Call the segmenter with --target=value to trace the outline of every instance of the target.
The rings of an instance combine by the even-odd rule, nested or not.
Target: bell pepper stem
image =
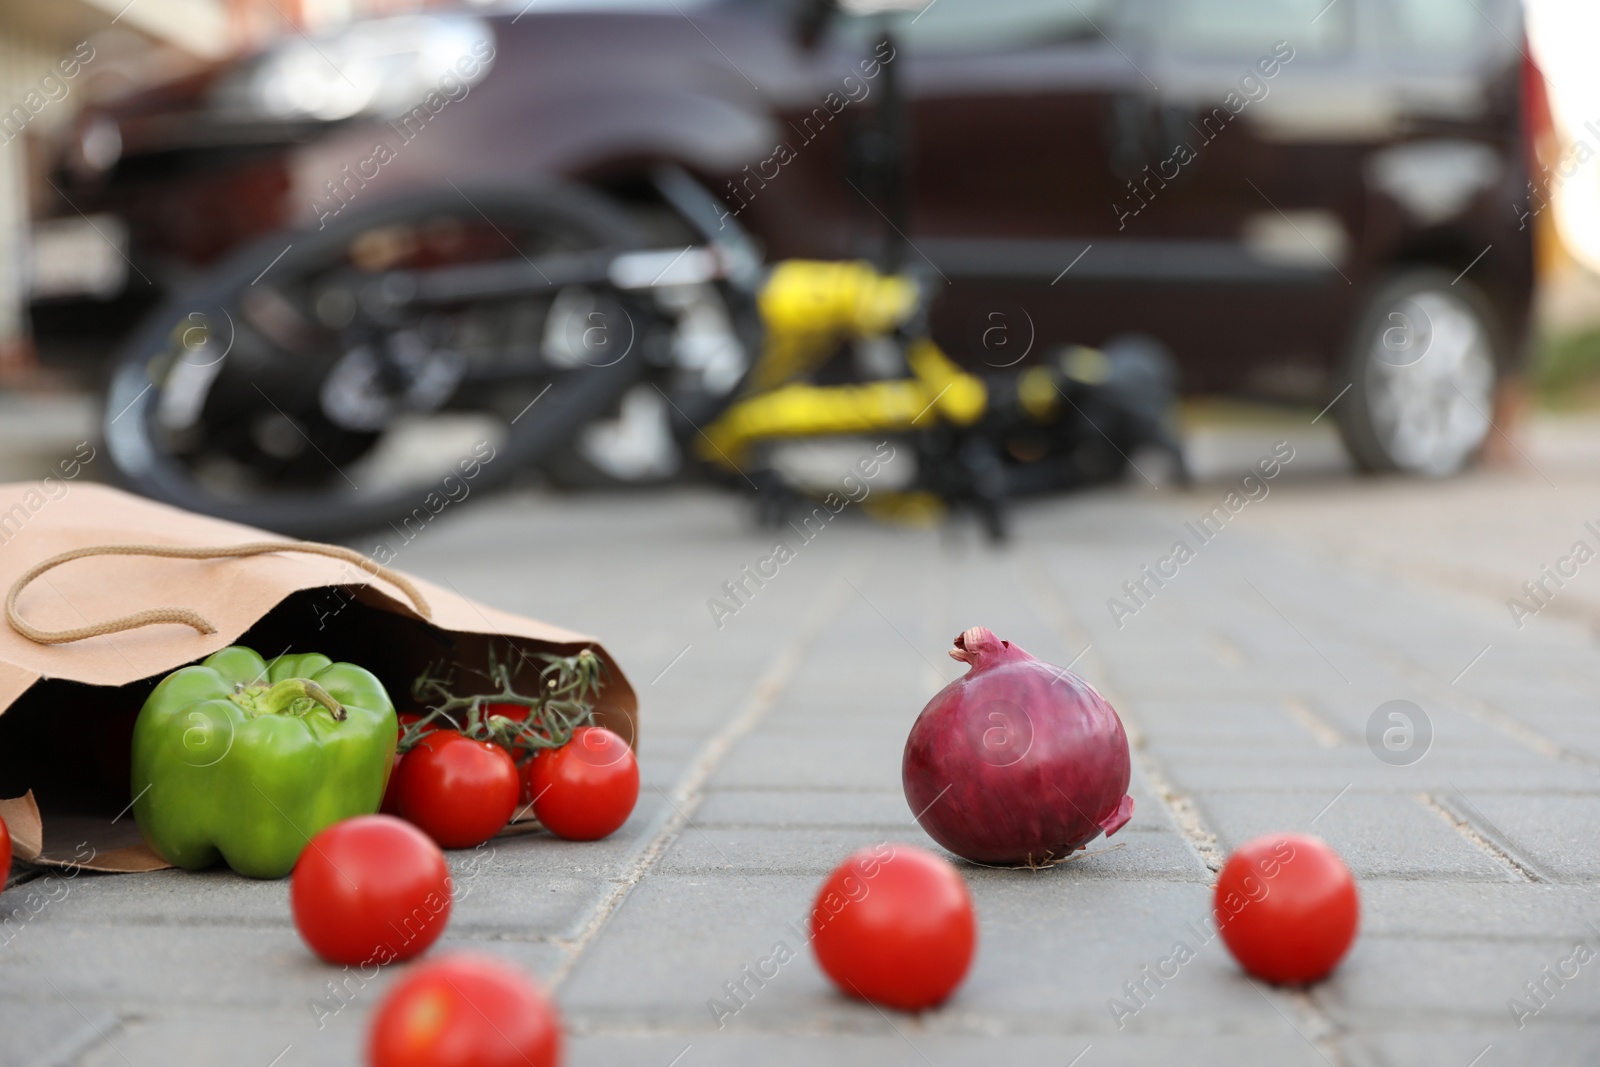
[[[308,699],[325,708],[336,722],[347,720],[347,713],[341,704],[321,686],[309,679],[291,678],[275,683],[265,696],[265,704],[273,711],[278,711],[297,699]]]

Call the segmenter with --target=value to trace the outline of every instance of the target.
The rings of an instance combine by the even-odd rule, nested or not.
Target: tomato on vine
[[[439,731],[425,735],[399,762],[395,791],[401,817],[419,826],[443,848],[472,848],[497,834],[513,816],[521,794],[517,767],[506,749],[492,742],[471,740],[455,732]]]
[[[576,729],[567,745],[539,752],[525,767],[526,793],[541,824],[557,836],[571,840],[596,840],[607,836],[624,824],[636,805],[640,785],[637,761],[628,743],[611,729],[589,726]]]
[[[594,703],[607,667],[589,648],[567,657],[544,653],[529,655],[513,648],[518,661],[502,657],[490,646],[487,671],[478,672],[493,688],[488,692],[464,690],[456,682],[457,669],[425,671],[412,685],[412,697],[427,706],[427,714],[402,714],[398,758],[383,807],[421,826],[445,848],[474,847],[500,831],[527,797],[516,759],[564,747],[593,720]],[[602,837],[626,819],[638,790],[635,767],[631,794],[619,816],[614,797],[596,813],[582,813],[584,832]],[[533,694],[519,692],[514,684],[541,661]],[[596,762],[609,763],[618,757],[600,740],[605,753]],[[621,746],[631,767],[632,752]]]

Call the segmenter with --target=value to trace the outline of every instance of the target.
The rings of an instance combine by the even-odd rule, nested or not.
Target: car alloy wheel
[[[1469,462],[1490,432],[1496,372],[1494,332],[1485,303],[1472,291],[1452,287],[1443,276],[1424,270],[1410,274],[1383,288],[1368,306],[1351,352],[1349,404],[1341,406],[1341,429],[1354,459],[1364,469],[1397,471],[1427,477],[1442,477],[1455,473]]]

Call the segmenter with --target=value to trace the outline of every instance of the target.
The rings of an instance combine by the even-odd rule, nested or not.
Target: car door
[[[1300,205],[1333,197],[1316,155],[1253,131],[1238,117],[1269,93],[1290,64],[1336,66],[1349,48],[1355,0],[1318,12],[1318,0],[937,0],[894,25],[911,122],[909,239],[915,255],[942,288],[933,323],[937,340],[970,365],[1008,366],[1068,343],[1098,344],[1128,331],[1153,335],[1177,353],[1189,390],[1249,388],[1256,382],[1314,393],[1317,371],[1293,366],[1272,381],[1272,361],[1317,363],[1320,356],[1271,335],[1312,311],[1333,323],[1328,286],[1340,283],[1337,264],[1347,218]],[[1359,211],[1359,187],[1340,190],[1351,210]]]
[[[1113,232],[1115,182],[1104,152],[1109,101],[1115,94],[1133,92],[1142,77],[1114,40],[1127,5],[1121,0],[938,0],[892,23],[909,123],[907,264],[928,273],[941,292],[934,314],[934,335],[954,356],[998,367],[1035,357],[1051,344],[1080,339],[1058,306],[1061,289],[1045,295],[1037,290],[1070,269],[1092,242]]]
[[[1362,165],[1372,139],[1385,137],[1393,118],[1392,93],[1382,79],[1362,76],[1356,44],[1361,6],[1354,0],[1149,0],[1141,23],[1140,56],[1153,83],[1114,99],[1109,162],[1123,184],[1116,244],[1141,276],[1129,285],[1142,293],[1150,330],[1178,352],[1189,390],[1242,392],[1307,402],[1321,396],[1359,291],[1356,261],[1367,202]]]

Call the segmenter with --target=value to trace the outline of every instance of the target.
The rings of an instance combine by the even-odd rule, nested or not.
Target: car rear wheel
[[[1395,471],[1426,477],[1445,477],[1458,471],[1474,457],[1490,431],[1500,333],[1491,306],[1477,291],[1442,271],[1419,269],[1403,273],[1379,287],[1365,305],[1350,346],[1345,367],[1348,393],[1337,406],[1341,435],[1356,465],[1367,471]]]

